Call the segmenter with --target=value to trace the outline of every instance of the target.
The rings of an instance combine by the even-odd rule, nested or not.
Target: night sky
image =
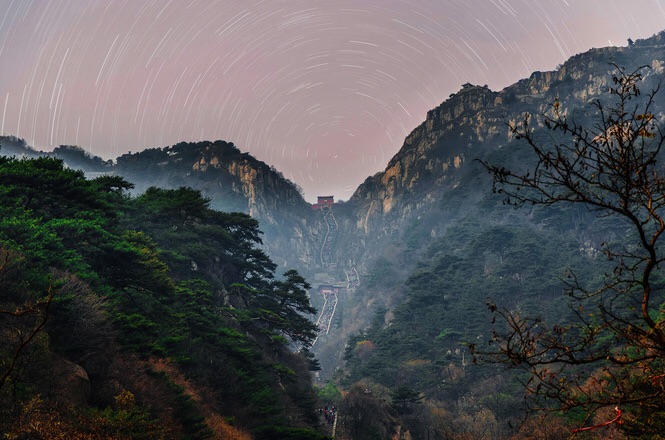
[[[130,151],[171,145],[180,141],[225,139],[278,169],[303,188],[309,201],[321,193],[346,199],[366,177],[382,169],[401,146],[406,135],[424,120],[426,113],[469,82],[499,90],[537,70],[551,70],[571,56],[594,47],[625,45],[627,38],[645,38],[665,29],[665,0],[153,0],[0,0],[0,99],[1,133],[22,137],[37,149],[48,150],[62,144],[77,145],[108,160]]]

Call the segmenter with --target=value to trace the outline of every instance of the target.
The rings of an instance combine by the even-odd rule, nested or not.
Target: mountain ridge
[[[647,88],[654,83],[649,78],[663,74],[664,57],[662,52],[665,41],[665,31],[650,38],[636,41],[632,46],[594,49],[572,57],[553,71],[537,72],[499,91],[493,91],[485,86],[465,85],[441,104],[428,112],[425,120],[407,136],[402,147],[389,162],[385,170],[367,178],[354,193],[349,201],[357,210],[356,223],[366,234],[373,228],[389,230],[394,228],[382,221],[392,217],[391,212],[408,213],[418,209],[419,205],[441,201],[437,194],[444,188],[451,189],[455,184],[456,172],[486,151],[500,148],[511,139],[509,125],[513,125],[525,114],[544,114],[557,98],[563,107],[581,107],[585,103],[602,95],[610,85],[615,65],[638,66],[649,65],[649,70],[645,76]],[[418,200],[409,204],[410,199]]]
[[[518,216],[493,210],[501,201],[488,202],[491,181],[475,158],[507,159],[518,165],[521,161],[519,147],[511,137],[509,125],[517,122],[526,114],[540,115],[547,112],[555,100],[584,122],[590,116],[586,107],[591,100],[602,98],[612,80],[615,66],[637,67],[648,64],[644,85],[648,90],[662,80],[665,63],[665,31],[629,46],[593,49],[572,57],[552,71],[536,72],[496,92],[484,86],[467,84],[427,114],[426,119],[406,137],[403,145],[382,171],[368,177],[345,203],[333,207],[338,225],[333,253],[334,267],[324,265],[319,255],[328,230],[321,216],[304,201],[296,186],[280,176],[278,171],[225,141],[187,143],[120,156],[117,164],[102,164],[100,169],[115,170],[129,179],[150,177],[150,181],[138,185],[143,189],[161,182],[171,187],[192,186],[213,200],[211,207],[224,210],[239,210],[256,216],[264,233],[264,248],[279,266],[294,267],[315,282],[344,280],[348,269],[358,270],[361,280],[361,287],[348,289],[338,311],[339,317],[333,327],[336,336],[320,349],[335,358],[323,362],[328,378],[341,362],[341,349],[350,334],[370,324],[377,309],[383,307],[388,311],[385,320],[389,323],[392,310],[405,298],[406,290],[401,283],[407,278],[431,243],[441,237],[457,222],[469,217],[485,215],[498,224],[505,223]],[[543,128],[537,117],[535,128]]]

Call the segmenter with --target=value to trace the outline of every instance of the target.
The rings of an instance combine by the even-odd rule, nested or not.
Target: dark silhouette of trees
[[[413,413],[414,411],[414,407],[421,403],[422,403],[423,397],[419,391],[414,390],[409,387],[404,385],[400,385],[392,392],[390,394],[392,402],[392,406],[401,417],[404,417]]]
[[[307,317],[314,312],[307,296],[308,283],[295,271],[287,271],[281,279],[274,278],[276,266],[262,250],[258,222],[245,214],[214,211],[199,191],[184,187],[172,190],[153,188],[134,198],[126,192],[133,185],[114,175],[87,181],[82,172],[66,168],[62,160],[50,158],[16,159],[0,156],[0,433],[9,438],[204,438],[227,429],[234,419],[244,434],[251,428],[256,439],[279,438],[319,439],[316,399],[308,369],[316,360],[292,352],[290,341],[308,347],[317,327]],[[245,304],[236,303],[232,292],[243,285],[249,296]]]
[[[643,96],[640,90],[644,67],[631,72],[615,65],[616,71],[607,101],[596,100],[591,104],[596,122],[579,122],[570,118],[558,100],[553,103],[551,111],[539,118],[528,116],[511,128],[514,137],[529,144],[535,163],[528,172],[515,171],[495,164],[482,163],[494,178],[494,191],[506,196],[506,203],[519,207],[525,205],[581,205],[615,222],[623,241],[615,243],[603,243],[601,249],[613,268],[605,274],[599,274],[597,282],[584,282],[573,270],[566,273],[564,281],[568,290],[575,319],[573,323],[547,323],[537,317],[523,317],[516,311],[489,304],[490,309],[505,327],[496,329],[493,338],[493,349],[482,354],[486,358],[504,362],[528,370],[527,393],[532,408],[582,409],[589,419],[600,408],[621,406],[628,415],[624,429],[631,433],[662,432],[665,422],[665,301],[662,273],[665,261],[661,240],[665,227],[665,176],[661,160],[662,147],[665,140],[661,116],[655,111],[658,87]]]
[[[4,346],[1,352],[0,363],[0,389],[10,380],[22,353],[45,328],[49,315],[49,308],[54,296],[53,284],[49,284],[42,298],[27,298],[23,304],[18,304],[12,308],[0,308],[0,327]],[[0,248],[0,277],[5,278],[5,271],[11,270],[12,260],[19,257],[16,253]]]

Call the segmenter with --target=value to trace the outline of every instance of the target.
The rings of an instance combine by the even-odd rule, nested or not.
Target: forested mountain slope
[[[249,438],[324,438],[315,428],[320,424],[309,374],[310,358],[292,353],[291,344],[307,346],[315,335],[305,280],[295,271],[275,273],[276,266],[261,249],[257,222],[245,214],[220,212],[210,208],[210,202],[194,189],[150,189],[136,197],[129,196],[130,183],[117,176],[103,176],[87,181],[81,171],[65,168],[61,160],[52,158],[18,159],[1,156],[0,163],[0,329],[3,343],[0,348],[0,432],[7,438]]]
[[[620,247],[632,236],[625,224],[581,206],[525,206],[517,210],[503,204],[505,196],[493,193],[492,178],[482,163],[528,172],[536,163],[530,147],[511,130],[532,114],[531,127],[537,142],[552,146],[564,141],[568,129],[550,130],[542,116],[559,111],[576,123],[591,128],[601,137],[609,132],[597,124],[599,111],[590,103],[611,106],[617,95],[610,92],[621,68],[642,73],[638,86],[645,94],[660,87],[665,77],[665,33],[624,47],[594,49],[572,58],[551,72],[539,72],[500,91],[468,84],[427,115],[427,119],[407,137],[403,146],[382,172],[368,178],[347,202],[333,205],[334,224],[306,205],[295,186],[281,178],[279,173],[224,141],[183,144],[122,156],[114,163],[90,157],[77,147],[61,147],[53,153],[92,176],[110,174],[149,179],[136,194],[155,184],[170,190],[152,188],[134,199],[115,189],[108,194],[123,200],[118,217],[129,230],[142,225],[161,261],[169,270],[174,284],[193,277],[209,286],[227,286],[216,290],[215,304],[230,321],[230,330],[260,321],[251,339],[268,344],[284,342],[274,334],[297,339],[308,333],[281,326],[285,323],[306,324],[251,302],[256,285],[230,292],[226,275],[256,271],[255,263],[272,273],[275,269],[258,250],[241,246],[239,267],[217,267],[227,257],[210,258],[215,249],[228,249],[227,234],[250,225],[249,243],[258,246],[257,226],[245,215],[207,213],[211,207],[251,214],[261,221],[263,248],[280,268],[295,267],[302,273],[339,286],[340,300],[331,323],[332,333],[313,347],[325,366],[323,378],[332,380],[329,396],[347,415],[338,438],[406,437],[405,430],[414,438],[529,438],[538,432],[566,439],[573,427],[613,419],[612,407],[595,412],[574,411],[547,421],[532,419],[522,426],[524,373],[487,364],[476,366],[470,348],[486,347],[497,329],[491,311],[518,312],[543,321],[565,326],[582,318],[594,325],[597,313],[587,311],[587,303],[571,305],[563,281],[572,276],[576,282],[598,287],[616,268],[616,262],[605,259],[607,244]],[[644,422],[645,412],[634,411],[629,428],[643,433],[657,432],[664,405],[655,402],[651,417]],[[661,91],[646,113],[633,116],[663,124],[665,109]],[[277,296],[285,290],[264,272],[251,277]],[[577,369],[578,378],[595,378],[584,387],[602,384],[602,371]],[[167,339],[158,348],[180,350],[186,342]],[[275,378],[298,370],[281,360]],[[127,340],[118,342],[140,351],[146,342]],[[157,252],[167,242],[182,246],[182,250]],[[349,391],[343,401],[333,390],[336,385]],[[648,374],[658,389],[661,370]],[[146,299],[139,305],[149,311],[158,306]],[[609,337],[593,347],[615,347]],[[20,139],[3,140],[20,150]],[[325,265],[322,256],[325,242],[330,244]],[[130,323],[152,329],[153,321]],[[304,289],[303,280],[286,277],[292,282]],[[622,438],[614,422],[610,434]],[[350,281],[351,272],[359,274],[358,284]],[[212,199],[207,205],[196,191]],[[653,300],[662,301],[660,286]],[[228,330],[228,337],[247,337]],[[224,351],[235,345],[225,339]]]
[[[321,223],[301,194],[301,190],[278,171],[247,153],[243,153],[232,143],[224,141],[184,142],[162,148],[152,148],[140,152],[123,154],[114,161],[106,161],[88,153],[80,147],[64,145],[56,148],[48,154],[29,147],[24,140],[4,135],[0,140],[0,153],[10,156],[27,157],[50,156],[62,159],[68,167],[84,171],[89,178],[104,175],[118,175],[133,183],[132,194],[140,194],[150,187],[174,189],[184,186],[198,189],[203,196],[209,198],[211,208],[226,212],[242,212],[260,221],[262,232],[271,239],[265,240],[262,247],[280,267],[299,267],[306,272],[318,264],[317,245],[321,238]]]
[[[590,146],[624,142],[618,133],[649,120],[633,145],[644,143],[657,152],[665,121],[665,102],[660,90],[642,114],[651,91],[657,90],[665,78],[665,34],[660,34],[627,47],[595,49],[572,58],[553,72],[539,72],[499,92],[468,84],[429,114],[425,122],[410,134],[400,152],[391,160],[385,171],[367,179],[343,209],[351,214],[344,226],[366,241],[365,278],[356,293],[355,316],[364,316],[368,325],[351,336],[346,347],[346,365],[338,380],[347,388],[359,383],[377,399],[393,403],[366,428],[356,420],[355,438],[371,438],[371,431],[400,423],[416,438],[533,438],[542,427],[556,438],[566,438],[576,427],[613,420],[621,398],[608,405],[612,395],[621,396],[632,385],[643,399],[653,398],[650,409],[630,405],[623,429],[632,438],[650,438],[662,428],[663,401],[659,391],[663,354],[653,354],[655,362],[620,385],[613,369],[591,362],[587,368],[575,360],[566,370],[543,350],[538,335],[545,335],[566,356],[565,341],[573,341],[579,328],[595,336],[588,346],[569,348],[568,357],[587,359],[590,352],[622,350],[627,337],[613,333],[638,311],[640,302],[625,298],[599,301],[597,295],[582,300],[569,296],[571,284],[594,291],[614,276],[623,276],[634,267],[608,249],[620,249],[636,261],[644,261],[632,254],[640,242],[630,225],[591,205],[527,204],[518,209],[503,204],[507,196],[493,193],[492,179],[481,162],[497,165],[496,174],[501,177],[502,168],[534,173],[536,161],[531,146],[512,131],[530,115],[529,135],[547,151],[557,145],[576,146],[585,135]],[[552,390],[548,400],[538,400],[541,408],[555,405],[564,387],[547,381],[567,380],[578,385],[577,396],[566,394],[567,403],[577,410],[559,413],[565,417],[528,423],[516,431],[525,404],[523,382],[532,384],[527,395],[542,397],[541,390]],[[529,374],[490,364],[476,365],[472,352],[497,350],[487,343],[495,340],[504,354],[520,345],[523,358],[510,357],[513,368],[535,351],[539,356],[538,382],[529,382]],[[613,114],[625,76],[637,70],[639,92],[627,96],[625,109]],[[659,265],[649,314],[662,321],[661,269]],[[656,201],[661,194],[658,184],[663,158],[661,152],[647,162],[652,168]],[[496,335],[505,331],[501,317],[524,317],[511,323],[513,341]],[[589,435],[622,438],[615,419],[607,431],[590,431]],[[594,387],[608,387],[604,402],[589,400]],[[543,115],[561,114],[568,123],[546,125]],[[361,397],[358,393],[344,400],[351,408]],[[635,350],[618,363],[640,358]],[[588,179],[608,171],[598,167],[595,175],[590,168]],[[595,332],[607,332],[607,337],[596,341]],[[627,163],[648,155],[637,152]],[[587,413],[585,409],[602,406],[602,411]],[[571,133],[578,126],[589,130]],[[346,248],[358,247],[353,241]]]

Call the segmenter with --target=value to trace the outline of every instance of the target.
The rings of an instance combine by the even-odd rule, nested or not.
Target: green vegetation
[[[492,317],[486,306],[489,301],[562,323],[569,322],[574,316],[568,307],[561,280],[570,266],[586,268],[577,276],[590,279],[596,270],[602,270],[602,263],[581,253],[574,235],[557,235],[525,221],[519,224],[484,224],[471,217],[450,227],[442,237],[432,243],[402,287],[406,293],[405,299],[394,311],[390,322],[385,325],[384,310],[379,310],[371,326],[349,339],[345,351],[346,375],[341,381],[347,388],[364,381],[384,390],[385,398],[392,402],[392,415],[417,438],[427,438],[427,429],[452,438],[459,433],[488,429],[496,435],[508,435],[511,431],[508,422],[518,427],[523,408],[522,388],[518,381],[524,378],[518,374],[493,365],[475,365],[469,347],[485,347],[493,333]],[[573,211],[537,214],[551,222],[568,221]],[[477,427],[473,420],[482,420]]]
[[[375,410],[364,413],[365,426],[357,419],[357,436],[372,438],[371,429],[407,429],[414,438],[568,438],[576,428],[595,427],[577,434],[581,438],[661,438],[665,411],[663,396],[665,322],[661,246],[664,201],[662,169],[663,145],[662,108],[654,92],[642,95],[637,87],[642,75],[618,70],[611,94],[601,95],[595,105],[565,109],[557,99],[544,115],[517,117],[512,133],[517,137],[500,146],[482,145],[473,151],[483,160],[458,171],[454,188],[438,188],[442,206],[421,211],[390,246],[390,258],[377,258],[374,266],[370,267],[356,297],[371,298],[376,315],[369,326],[349,338],[345,352],[346,367],[337,382],[350,389],[371,391],[346,395],[339,407],[357,407],[360,403]],[[390,288],[392,305],[397,297],[401,301],[388,311],[380,310],[383,293]],[[491,183],[480,171],[484,163],[498,184],[490,195]],[[397,267],[411,272],[401,283],[395,273]],[[486,188],[486,195],[478,195],[477,187]]]
[[[114,175],[86,181],[82,172],[65,168],[61,160],[48,158],[22,159],[0,157],[0,339],[0,431],[7,439],[29,436],[80,438],[209,438],[255,432],[257,438],[284,438],[317,439],[316,394],[309,380],[308,367],[314,360],[291,352],[291,347],[308,347],[316,333],[309,316],[316,311],[308,304],[306,281],[293,269],[275,278],[275,264],[256,246],[261,243],[257,221],[243,214],[212,211],[209,200],[190,188],[167,190],[152,188],[134,198],[127,194],[133,185]]]
[[[568,115],[558,100],[553,102],[551,110],[540,119],[552,137],[545,138],[534,131],[532,118],[528,117],[512,127],[513,135],[530,146],[535,165],[526,172],[508,169],[501,165],[485,165],[493,176],[497,192],[505,194],[507,203],[517,206],[582,206],[614,221],[624,232],[616,242],[607,241],[597,248],[610,262],[609,270],[598,273],[603,279],[590,285],[574,271],[569,272],[566,284],[571,306],[576,312],[572,322],[535,318],[533,312],[491,306],[497,318],[506,325],[493,336],[494,348],[487,354],[493,358],[519,366],[529,374],[527,389],[530,404],[539,407],[549,404],[562,411],[576,411],[589,415],[604,409],[629,412],[623,429],[633,436],[660,435],[664,429],[663,373],[665,354],[665,296],[662,291],[662,266],[664,261],[660,242],[665,229],[665,179],[661,162],[665,138],[661,117],[655,116],[658,87],[645,95],[640,90],[644,67],[629,72],[616,65],[609,98],[593,100],[594,123],[583,123]]]

